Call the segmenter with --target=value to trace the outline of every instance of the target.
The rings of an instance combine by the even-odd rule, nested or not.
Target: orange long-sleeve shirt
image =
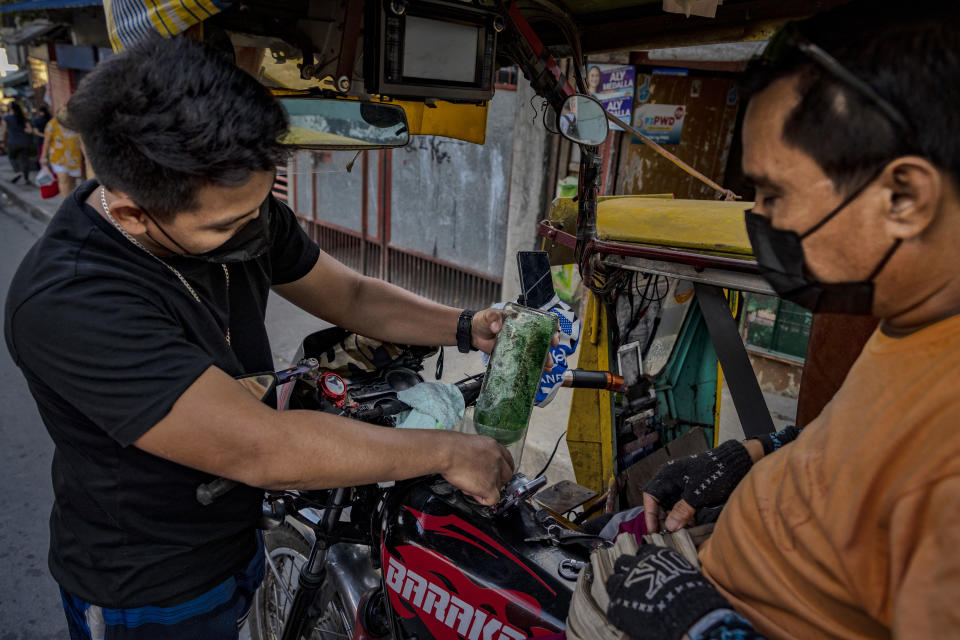
[[[738,610],[769,638],[960,638],[960,316],[955,316],[900,339],[875,331],[835,397],[794,442],[757,463],[731,497],[712,536],[700,554],[705,573]]]

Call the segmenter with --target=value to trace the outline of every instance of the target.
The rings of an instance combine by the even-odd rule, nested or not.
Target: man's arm
[[[276,412],[252,397],[238,382],[216,367],[210,367],[180,396],[167,416],[133,443],[140,449],[177,463],[265,489],[301,488],[312,489],[352,486],[440,473],[452,484],[485,504],[492,504],[499,498],[499,489],[511,478],[513,463],[508,452],[491,439],[448,431],[404,430],[373,426],[325,413],[305,411]]]
[[[276,292],[294,304],[317,317],[359,334],[383,341],[415,345],[455,345],[457,321],[461,310],[428,300],[382,280],[361,276],[322,251],[316,264],[305,276],[291,283],[273,286]],[[499,314],[480,313],[475,316],[473,326],[474,346],[489,352],[493,344],[493,337],[500,325],[490,326],[499,320]]]
[[[908,492],[897,500],[889,519],[888,541],[890,557],[890,593],[877,593],[877,609],[890,602],[892,634],[894,638],[941,638],[956,637],[960,626],[960,554],[956,551],[960,545],[960,475],[953,474]]]

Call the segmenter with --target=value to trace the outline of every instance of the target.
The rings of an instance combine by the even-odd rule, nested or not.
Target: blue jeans
[[[265,567],[262,540],[258,552],[243,571],[227,579],[212,589],[186,602],[169,607],[148,606],[129,609],[109,609],[90,604],[60,588],[71,640],[235,640],[253,601],[254,594],[263,579]]]

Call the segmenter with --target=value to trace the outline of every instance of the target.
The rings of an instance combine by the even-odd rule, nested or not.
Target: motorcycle
[[[266,494],[263,508],[267,573],[252,606],[250,624],[252,637],[258,640],[419,638],[424,639],[515,640],[561,632],[578,575],[593,548],[609,544],[605,539],[577,531],[560,516],[530,500],[546,483],[546,477],[530,478],[517,473],[502,491],[500,501],[490,508],[476,502],[436,475],[401,482],[313,491],[271,491]],[[240,383],[262,399],[276,395],[277,408],[324,411],[391,428],[407,405],[398,399],[397,392],[424,381],[419,373],[426,352],[409,352],[374,371],[343,375],[319,367],[331,338],[319,332],[306,338],[292,368],[243,378]],[[605,372],[576,372],[568,377],[567,385],[613,388],[620,382]],[[468,406],[475,402],[483,382],[480,374],[455,383]],[[198,489],[198,501],[212,501],[233,483],[219,480]]]
[[[250,628],[255,640],[335,639],[510,640],[550,635],[562,631],[578,575],[593,549],[610,542],[582,532],[552,511],[530,500],[547,483],[544,477],[529,478],[517,473],[502,491],[499,502],[489,508],[476,502],[436,475],[392,483],[315,491],[270,491],[263,505],[267,573],[251,607]],[[513,2],[498,2],[490,33],[499,32],[497,54],[516,63],[544,103],[543,125],[552,132],[563,135],[581,147],[576,257],[584,273],[593,273],[582,246],[593,234],[602,163],[596,147],[606,138],[609,125],[602,105],[587,93],[580,67],[574,64],[576,80],[574,89]],[[324,411],[389,428],[395,426],[397,414],[408,408],[397,396],[399,391],[421,382],[422,357],[399,359],[373,371],[340,373],[320,368],[325,339],[315,334],[306,337],[291,369],[248,377],[247,387],[264,400],[277,393],[277,407]],[[565,372],[563,385],[613,389],[623,382],[607,372]],[[483,377],[473,376],[456,383],[468,407],[477,400]],[[197,500],[207,503],[232,486],[231,481],[219,479],[197,489]],[[398,17],[405,11],[406,3],[383,4]]]

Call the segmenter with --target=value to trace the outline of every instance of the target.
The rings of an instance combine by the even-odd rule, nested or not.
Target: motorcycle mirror
[[[276,375],[272,372],[266,372],[235,378],[239,383],[258,400],[263,401],[275,387],[277,382]]]
[[[398,147],[406,145],[411,138],[405,112],[400,106],[348,100],[302,97],[285,97],[279,99],[289,118],[290,128],[282,143],[300,148],[361,150],[365,149]]]
[[[547,131],[553,134],[559,134],[560,132],[558,125],[558,119],[556,111],[549,103],[545,103],[543,110],[543,124]]]
[[[564,101],[558,122],[561,134],[568,139],[579,144],[594,146],[603,143],[609,132],[609,126],[603,106],[593,97],[582,94],[575,94],[570,96]]]

